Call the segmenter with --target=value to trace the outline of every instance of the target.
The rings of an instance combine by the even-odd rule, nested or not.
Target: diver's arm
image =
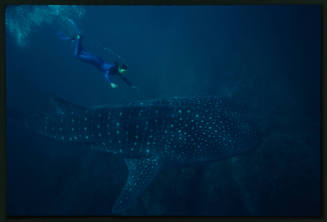
[[[136,87],[124,76],[120,75],[121,78],[129,87],[134,88]]]
[[[117,88],[118,86],[110,80],[112,79],[110,78],[109,77],[110,70],[108,70],[105,72],[105,76],[104,74],[107,83],[113,88]]]
[[[109,70],[107,70],[104,75],[106,82],[110,83],[111,81],[109,77]]]

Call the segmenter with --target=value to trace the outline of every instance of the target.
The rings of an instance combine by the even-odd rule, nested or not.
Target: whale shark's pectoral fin
[[[56,109],[57,114],[65,114],[66,112],[83,111],[87,108],[81,106],[70,103],[70,102],[58,97],[52,97],[50,101],[54,106]]]
[[[128,178],[121,192],[112,209],[112,212],[118,214],[122,213],[131,206],[150,183],[156,175],[160,169],[161,164],[159,158],[153,156],[148,158],[136,159],[125,159],[125,162],[128,168]]]

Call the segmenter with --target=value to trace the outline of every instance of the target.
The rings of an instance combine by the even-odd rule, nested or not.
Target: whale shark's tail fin
[[[19,127],[21,127],[32,131],[38,133],[42,133],[42,129],[41,126],[43,125],[42,123],[45,118],[45,115],[41,113],[36,113],[30,114],[32,113],[26,113],[23,111],[22,110],[11,107],[9,108],[7,108],[7,120],[12,121],[12,123],[13,123]]]
[[[35,112],[25,112],[25,110],[13,108],[7,108],[7,119],[14,122],[16,126],[17,125],[37,134],[52,138],[57,140],[59,139],[65,142],[65,137],[74,138],[73,132],[66,129],[72,129],[72,120],[74,115],[78,117],[78,112],[82,111],[83,112],[86,108],[73,104],[61,98],[57,97],[51,97],[50,101],[55,110],[49,113]],[[73,142],[78,142],[77,140]]]

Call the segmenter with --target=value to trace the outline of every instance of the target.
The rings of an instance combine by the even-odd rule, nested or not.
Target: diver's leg
[[[76,37],[75,41],[74,54],[77,58],[78,57],[80,56],[80,52],[82,51],[81,40],[81,36],[78,34]]]
[[[66,18],[68,22],[69,21],[73,26],[73,28],[75,32],[75,35],[77,36],[79,35],[80,37],[80,31],[77,25],[72,19],[68,18]],[[57,35],[61,40],[75,40],[75,38],[73,37],[68,36],[62,32],[58,32]]]
[[[97,67],[101,70],[103,70],[103,64],[104,62],[100,57],[96,56],[95,55],[84,50],[81,50],[77,56],[79,59],[87,63],[92,64]]]
[[[87,51],[83,50],[82,45],[82,39],[80,35],[78,34],[76,37],[75,43],[74,54],[76,57],[83,61],[93,64],[97,66],[101,66],[103,63],[102,59],[101,58],[94,55]]]
[[[79,59],[83,61],[94,65],[100,69],[103,70],[103,64],[104,62],[100,57],[96,56],[91,53],[84,50],[83,51],[82,42],[82,38],[80,34],[80,32],[76,24],[73,20],[69,19],[68,19],[73,25],[75,30],[77,33],[75,40],[74,53],[75,56]]]

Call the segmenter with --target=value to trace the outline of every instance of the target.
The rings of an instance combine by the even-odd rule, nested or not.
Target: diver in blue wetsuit
[[[73,24],[77,34],[75,38],[70,38],[65,36],[61,33],[59,33],[59,37],[64,40],[71,40],[75,41],[74,54],[78,59],[82,61],[93,65],[97,67],[100,71],[104,72],[104,76],[107,82],[112,88],[116,88],[117,86],[118,85],[113,82],[112,81],[111,76],[118,76],[129,86],[133,88],[135,88],[128,79],[124,76],[123,75],[127,70],[127,65],[123,64],[119,64],[118,62],[113,63],[113,64],[105,62],[103,59],[89,52],[84,50],[82,47],[82,38],[76,24],[75,25],[74,21],[70,20],[71,23]]]
[[[91,64],[95,66],[103,72],[105,73],[104,75],[106,80],[110,85],[113,89],[117,87],[117,85],[111,81],[111,76],[115,75],[120,77],[128,86],[133,87],[133,86],[123,74],[127,71],[127,65],[123,64],[120,64],[116,62],[113,64],[105,62],[103,59],[88,52],[82,49],[81,42],[81,36],[79,33],[76,37],[75,41],[75,45],[74,54],[77,58],[84,62]]]

